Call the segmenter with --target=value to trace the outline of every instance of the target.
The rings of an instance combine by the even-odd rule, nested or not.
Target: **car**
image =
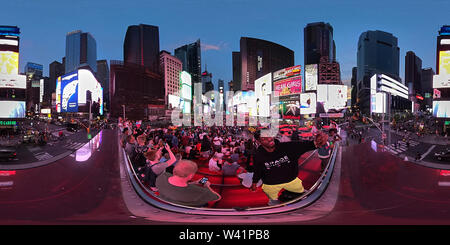
[[[67,126],[67,131],[73,132],[77,132],[79,128],[79,125],[76,123],[68,123]]]
[[[435,158],[436,158],[441,161],[450,161],[450,149],[446,149],[446,150],[439,152],[438,152],[434,154]]]
[[[12,146],[0,146],[0,159],[3,160],[11,160],[15,158],[16,158],[17,154],[16,147]]]

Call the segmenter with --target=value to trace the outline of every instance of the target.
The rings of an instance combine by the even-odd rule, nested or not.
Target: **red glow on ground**
[[[16,174],[16,171],[0,171],[0,176],[11,176]]]
[[[440,175],[443,176],[450,176],[450,170],[440,170]]]

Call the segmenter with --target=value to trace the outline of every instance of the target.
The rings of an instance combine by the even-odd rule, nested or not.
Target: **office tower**
[[[432,107],[433,91],[433,77],[435,74],[432,68],[423,68],[421,72],[421,86],[423,94],[424,100],[424,107],[426,108],[420,108],[423,110],[427,109]]]
[[[335,51],[335,43],[333,39],[333,27],[329,23],[319,22],[314,23],[309,23],[304,29],[304,64],[317,64],[321,63],[321,58],[323,57],[327,57],[327,60],[322,62],[323,63],[331,63],[336,60]]]
[[[68,33],[66,36],[65,69],[65,74],[75,71],[79,68],[84,67],[89,67],[95,74],[97,71],[97,53],[96,42],[93,36],[89,33],[84,33],[79,30]]]
[[[212,90],[214,90],[214,86],[212,82],[212,73],[210,73],[205,69],[201,76],[202,90],[202,94],[204,94]]]
[[[275,43],[260,39],[245,37],[241,37],[240,42],[241,70],[241,90],[245,91],[250,90],[254,90],[254,81],[264,75],[285,68],[290,67],[294,65],[294,51]]]
[[[352,107],[356,106],[357,102],[357,67],[353,67],[352,69],[351,86],[351,105]]]
[[[107,60],[98,60],[97,63],[97,72],[96,77],[97,79],[100,83],[103,89],[103,95],[104,109],[106,109],[106,111],[109,111],[110,102],[109,93],[109,77],[110,79],[109,72],[109,68]]]
[[[218,79],[218,89],[220,93],[224,93],[224,81],[222,79]]]
[[[65,68],[64,64],[57,61],[53,61],[53,62],[49,64],[49,86],[44,86],[44,97],[46,101],[51,100],[52,96],[52,93],[55,93],[56,89],[56,84],[57,78],[65,74]],[[65,58],[63,58],[63,62],[65,61]]]
[[[31,62],[27,62],[24,68],[24,74],[26,75],[27,87],[27,109],[34,112],[39,113],[40,103],[44,100],[41,98],[41,94],[43,95],[44,90],[43,69],[43,65]]]
[[[241,56],[240,52],[232,52],[232,74],[233,78],[232,83],[230,89],[230,91],[239,91],[241,88]]]
[[[410,95],[415,96],[417,95],[424,96],[422,89],[421,83],[422,61],[418,56],[416,56],[414,52],[410,51],[409,50],[406,54],[405,59],[405,83],[407,86],[410,82],[412,86],[412,91],[409,91]]]
[[[182,71],[182,62],[177,58],[171,55],[170,52],[163,50],[160,54],[160,71],[164,79],[165,97],[165,104],[168,105],[169,99],[169,95],[177,96],[180,97],[180,74]]]
[[[178,58],[182,62],[183,66],[183,70],[191,74],[192,80],[192,84],[196,83],[201,82],[201,51],[200,38],[196,42],[189,44],[176,48],[174,52],[174,56]]]
[[[144,67],[155,73],[159,73],[160,48],[159,43],[159,28],[156,26],[142,24],[139,25],[133,25],[129,26],[126,33],[123,47],[124,57],[124,62],[136,64]]]
[[[357,60],[357,85],[359,104],[358,104],[362,113],[367,115],[370,114],[370,79],[373,74],[384,74],[400,82],[399,71],[399,58],[400,48],[397,46],[398,42],[397,38],[390,33],[377,30],[378,31],[368,31],[361,34],[358,41]]]

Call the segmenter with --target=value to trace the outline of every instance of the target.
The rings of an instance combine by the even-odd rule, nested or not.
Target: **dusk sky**
[[[303,65],[303,28],[310,22],[326,22],[333,25],[337,59],[341,66],[342,81],[350,80],[352,67],[356,66],[356,55],[358,39],[361,33],[370,30],[379,30],[391,33],[398,38],[400,50],[400,76],[404,80],[405,53],[412,50],[423,60],[423,67],[432,67],[435,71],[436,39],[439,28],[443,25],[450,24],[450,0],[429,0],[425,1],[405,0],[398,1],[320,0],[285,1],[261,0],[167,0],[163,1],[141,0],[116,1],[92,0],[67,1],[63,0],[15,0],[2,2],[0,25],[11,25],[20,27],[20,73],[27,62],[34,62],[44,65],[44,74],[48,76],[48,65],[55,60],[60,61],[65,54],[65,38],[67,33],[76,30],[92,33],[97,43],[97,59],[123,60],[123,42],[128,25],[148,24],[158,26],[160,35],[160,49],[173,53],[175,48],[194,41],[200,38],[202,46],[202,72],[206,66],[213,75],[213,82],[222,79],[226,82],[232,80],[232,51],[239,51],[239,41],[242,36],[257,38],[277,43],[295,51],[295,65]]]

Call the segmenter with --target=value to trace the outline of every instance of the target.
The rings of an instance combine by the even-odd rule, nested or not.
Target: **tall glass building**
[[[176,48],[174,52],[174,56],[181,60],[183,66],[183,70],[191,74],[193,84],[196,83],[201,82],[201,51],[200,38],[196,42],[189,44]]]
[[[357,87],[359,102],[358,104],[362,113],[366,114],[370,114],[370,79],[373,74],[386,74],[398,81],[400,81],[399,72],[399,63],[400,49],[398,46],[398,39],[390,33],[378,30],[376,31],[368,31],[361,34],[358,41],[357,60]]]
[[[66,60],[65,65],[65,73],[73,72],[79,68],[89,66],[96,74],[97,70],[97,56],[96,41],[93,36],[89,33],[84,33],[79,30],[68,33],[66,36],[66,49],[65,56]]]
[[[333,27],[329,23],[319,22],[314,23],[309,23],[304,29],[304,64],[319,64],[322,57],[329,57],[326,63],[330,63],[336,60],[335,43],[333,39]]]
[[[159,73],[160,66],[159,65],[160,57],[159,34],[159,28],[156,26],[142,24],[139,25],[133,25],[128,27],[125,38],[123,47],[124,57],[124,62],[127,63],[137,64],[146,68],[150,71],[155,73]]]

